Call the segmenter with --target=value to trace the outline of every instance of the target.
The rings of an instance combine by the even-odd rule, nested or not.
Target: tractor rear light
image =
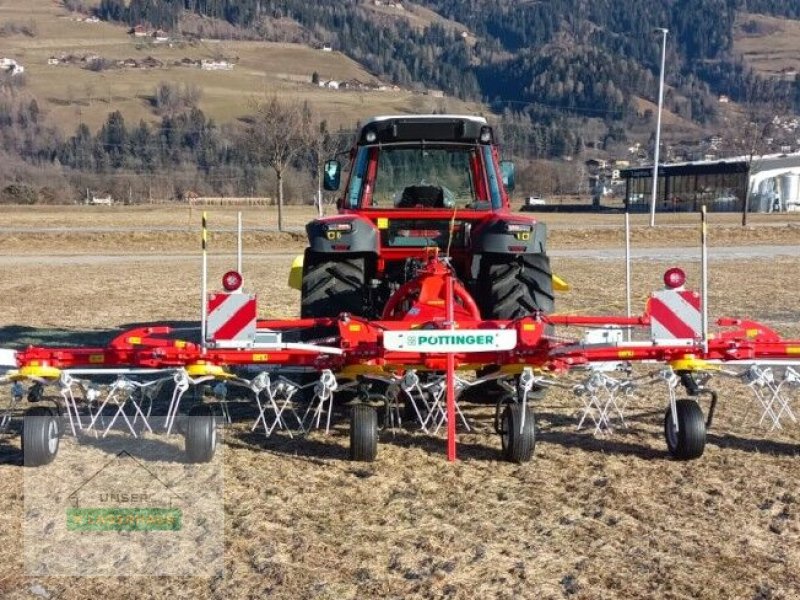
[[[350,245],[344,244],[334,244],[331,246],[334,251],[343,251],[348,250],[350,249]]]
[[[509,233],[514,233],[529,232],[532,230],[532,226],[527,223],[512,223],[510,222],[505,224],[506,231]]]
[[[234,270],[226,272],[223,276],[222,281],[223,288],[228,292],[234,292],[240,289],[243,283],[243,279],[240,273]]]
[[[511,252],[523,252],[526,250],[526,246],[522,245],[524,246],[508,246],[508,250]]]
[[[677,267],[673,267],[664,272],[663,280],[666,287],[670,289],[675,289],[684,285],[686,281],[686,276],[684,271]]]
[[[325,231],[331,231],[348,232],[352,231],[352,222],[334,222],[325,224]]]

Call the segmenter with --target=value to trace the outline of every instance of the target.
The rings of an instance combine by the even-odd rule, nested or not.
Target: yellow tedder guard
[[[290,288],[298,290],[302,289],[303,264],[304,260],[304,255],[299,255],[293,260],[288,279],[288,284]]]
[[[565,292],[570,290],[570,285],[560,277],[554,274],[552,274],[553,287],[555,291]]]

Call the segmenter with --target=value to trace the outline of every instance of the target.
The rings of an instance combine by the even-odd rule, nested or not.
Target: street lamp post
[[[664,28],[656,28],[653,33],[659,33],[663,34],[662,41],[661,66],[660,75],[658,106],[656,136],[655,142],[654,159],[652,193],[650,211],[650,227],[655,227],[655,216],[658,180],[658,170],[660,146],[660,138],[663,97],[665,62],[666,40],[668,29]]]

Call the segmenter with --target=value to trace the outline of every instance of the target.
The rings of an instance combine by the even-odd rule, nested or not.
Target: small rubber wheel
[[[503,455],[504,459],[510,462],[521,463],[527,462],[532,458],[535,447],[535,415],[533,410],[528,406],[525,412],[525,420],[521,429],[522,417],[522,405],[518,403],[513,403],[506,406],[501,420],[500,433]]]
[[[349,455],[350,460],[362,462],[372,462],[376,459],[378,444],[378,421],[376,408],[365,405],[356,405],[351,408],[350,439]]]
[[[676,432],[672,415],[671,408],[667,408],[665,415],[664,426],[665,437],[669,453],[675,458],[682,460],[688,460],[698,458],[703,454],[706,442],[706,426],[702,409],[696,401],[688,399],[679,399],[676,403],[678,428]]]
[[[185,449],[188,462],[195,463],[211,462],[216,446],[216,421],[210,406],[206,405],[196,405],[190,410],[186,424],[185,437]]]
[[[56,456],[59,447],[60,435],[58,419],[50,407],[40,406],[29,408],[25,413],[22,434],[22,444],[25,467],[36,467],[51,463]]]

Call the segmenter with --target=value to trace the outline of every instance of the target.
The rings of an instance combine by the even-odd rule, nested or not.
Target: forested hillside
[[[295,22],[300,26],[294,35],[306,42],[331,43],[378,74],[404,86],[416,83],[441,88],[453,95],[507,103],[528,102],[607,111],[614,119],[633,109],[632,96],[652,97],[659,63],[660,38],[652,32],[654,27],[669,28],[668,81],[677,91],[673,109],[701,123],[715,117],[714,103],[709,102],[709,94],[724,93],[738,100],[765,86],[730,55],[738,10],[792,17],[800,16],[800,0],[549,0],[545,2],[506,0],[421,0],[417,2],[460,24],[478,41],[466,44],[458,32],[434,24],[422,31],[401,18],[390,20],[378,18],[363,0],[344,0],[334,3],[310,3],[303,0],[156,0],[102,0],[98,12],[102,18],[124,21],[131,25],[144,21],[165,28],[179,28],[183,14],[194,13],[228,22],[250,37],[283,37],[274,24],[279,20]]]
[[[734,52],[734,43],[745,35],[764,35],[765,24],[753,19],[753,14],[800,20],[800,0],[415,0],[340,0],[331,3],[300,0],[65,0],[62,6],[73,14],[93,14],[110,23],[166,29],[179,48],[207,47],[206,39],[294,42],[318,48],[328,45],[364,66],[377,80],[398,85],[406,92],[441,89],[447,97],[483,101],[495,114],[506,153],[525,160],[545,158],[580,158],[588,150],[609,155],[633,146],[638,157],[650,157],[660,62],[661,38],[653,28],[668,27],[665,107],[673,139],[683,136],[698,138],[717,136],[733,116],[746,116],[742,107],[767,100],[790,112],[800,108],[800,81],[783,62],[774,75],[753,69]],[[24,79],[6,78],[0,100],[0,142],[17,180],[24,180],[54,168],[75,191],[101,186],[134,195],[159,183],[159,194],[195,190],[218,194],[269,193],[271,175],[246,143],[247,115],[213,121],[193,102],[169,111],[153,110],[162,121],[128,119],[120,111],[108,116],[103,127],[55,128],[32,98],[16,89],[24,86]],[[301,195],[308,199],[314,183],[307,167],[314,162],[309,151],[294,156],[291,167],[304,174]],[[115,111],[109,91],[104,116]],[[92,106],[93,87],[87,84],[88,105]],[[731,99],[730,107],[719,102],[722,95]],[[336,132],[335,139],[346,139],[347,132]]]

